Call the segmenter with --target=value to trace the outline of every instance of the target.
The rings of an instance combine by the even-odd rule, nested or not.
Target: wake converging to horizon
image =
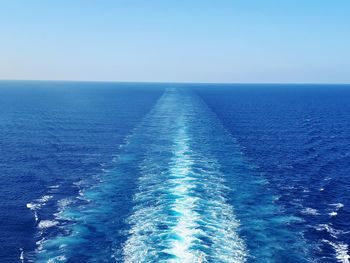
[[[7,132],[16,139],[25,129],[29,132],[20,144],[13,143],[4,147],[8,152],[7,166],[15,162],[22,182],[7,180],[15,192],[23,186],[26,194],[14,201],[21,203],[22,210],[14,211],[16,225],[6,231],[18,234],[7,236],[7,245],[17,248],[5,258],[15,258],[19,262],[186,262],[191,263],[218,262],[343,262],[349,262],[348,244],[349,240],[347,178],[348,153],[345,120],[350,116],[339,111],[339,105],[345,105],[345,96],[349,91],[340,86],[331,91],[325,88],[320,98],[328,107],[315,103],[315,92],[310,86],[297,86],[298,92],[291,96],[286,85],[268,89],[264,86],[254,85],[249,86],[193,85],[86,83],[40,83],[44,86],[52,85],[50,89],[30,86],[38,83],[28,83],[24,89],[21,83],[14,82],[9,90],[3,87],[0,91],[7,96],[7,106],[27,115],[33,121],[14,123],[16,130]],[[17,92],[27,95],[29,91],[34,94],[38,107],[32,107],[25,101],[20,106],[10,102]],[[14,158],[18,151],[25,151],[21,160]],[[6,114],[16,114],[13,109],[1,117],[6,125]],[[301,94],[307,99],[305,103],[298,99]],[[333,117],[332,126],[325,123]],[[9,169],[3,175],[11,177]]]

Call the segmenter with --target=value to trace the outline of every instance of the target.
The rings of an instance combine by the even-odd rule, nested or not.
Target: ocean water
[[[238,262],[349,262],[350,223],[350,85],[238,85],[48,82],[1,81],[0,89],[0,262]]]

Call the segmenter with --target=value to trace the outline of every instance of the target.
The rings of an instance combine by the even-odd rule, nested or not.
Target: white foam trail
[[[338,238],[340,234],[348,233],[348,232],[340,230],[338,230],[332,227],[332,224],[320,224],[315,227],[317,231],[325,231],[329,233],[333,238]]]
[[[337,216],[338,213],[335,211],[329,213],[328,212],[329,216],[333,217]]]
[[[318,213],[317,209],[311,208],[306,208],[301,211],[303,214],[310,215],[319,215],[319,211]]]
[[[193,165],[193,161],[185,153],[189,151],[189,148],[186,142],[188,140],[183,127],[179,131],[175,146],[175,152],[174,165],[171,169],[171,177],[170,184],[174,185],[174,188],[169,189],[171,194],[178,196],[171,208],[174,211],[180,215],[176,225],[172,228],[172,232],[179,238],[171,240],[169,252],[177,258],[172,259],[171,262],[198,262],[199,254],[191,252],[191,246],[196,239],[195,235],[199,233],[197,221],[200,217],[199,214],[194,211],[195,209],[197,198],[190,196],[190,192],[195,186],[193,183],[193,179],[189,175],[191,171],[191,165]]]
[[[49,200],[53,198],[53,196],[51,195],[45,195],[43,196],[39,199],[38,200],[39,203],[43,203],[44,204],[49,201]]]
[[[29,209],[35,212],[34,213],[35,222],[38,222],[39,220],[38,213],[37,211],[41,209],[44,205],[45,206],[48,201],[54,197],[51,195],[45,195],[38,199],[37,199],[33,202],[27,203],[26,206]]]
[[[37,212],[38,211],[34,211],[34,214],[35,222],[38,222],[39,218]]]
[[[333,206],[338,210],[344,207],[344,204],[340,203],[333,203],[335,204],[330,204],[330,206]]]
[[[138,191],[133,198],[135,203],[132,215],[127,219],[130,226],[129,236],[123,247],[124,262],[128,263],[141,262],[181,262],[185,263],[212,262],[228,262],[237,263],[246,261],[246,248],[244,243],[237,233],[238,222],[235,218],[232,207],[228,204],[224,196],[226,189],[217,161],[204,152],[196,152],[192,146],[193,134],[187,131],[187,125],[191,122],[190,118],[192,106],[192,100],[174,109],[173,105],[178,105],[179,101],[184,102],[185,98],[174,99],[174,95],[165,95],[158,107],[159,112],[154,111],[152,118],[156,119],[161,118],[162,125],[150,124],[150,127],[154,127],[154,132],[165,136],[158,140],[172,140],[173,149],[164,148],[164,152],[172,152],[173,156],[167,164],[162,163],[158,164],[158,160],[164,162],[162,157],[161,142],[154,147],[161,149],[156,151],[151,147],[149,155],[147,154],[141,169],[143,175],[139,178]],[[182,113],[181,108],[187,107]],[[152,133],[151,129],[146,133]],[[154,133],[153,137],[158,137]]]
[[[20,257],[19,258],[22,263],[24,262],[24,251],[21,247],[20,250]]]
[[[329,214],[328,212],[329,216],[334,217],[338,215],[338,211],[344,207],[345,206],[341,203],[333,203],[335,204],[331,204],[329,205],[335,208],[335,211],[331,211]]]
[[[50,220],[41,220],[38,225],[38,228],[41,229],[46,229],[57,225],[58,223],[58,221]]]
[[[59,256],[55,257],[51,259],[48,260],[47,263],[53,263],[66,262],[67,260],[68,259],[64,256]]]
[[[332,246],[335,251],[336,254],[336,258],[338,262],[345,263],[350,263],[350,256],[348,250],[348,245],[344,243],[339,242],[337,243],[332,242],[328,240],[322,240],[323,242],[328,244]]]
[[[41,206],[40,204],[31,203],[27,203],[26,206],[28,209],[33,210],[39,209]]]

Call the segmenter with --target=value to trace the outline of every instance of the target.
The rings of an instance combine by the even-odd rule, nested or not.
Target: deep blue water
[[[157,84],[1,81],[0,89],[0,262],[266,262],[349,262],[350,227],[350,85],[251,85]]]

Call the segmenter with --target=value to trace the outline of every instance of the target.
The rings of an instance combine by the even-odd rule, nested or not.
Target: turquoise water
[[[30,117],[37,122],[26,122],[26,129],[19,130],[11,129],[10,122],[2,122],[12,141],[13,154],[3,158],[8,166],[0,166],[8,174],[7,184],[2,186],[2,203],[11,198],[26,183],[31,190],[24,188],[24,195],[14,200],[12,219],[20,224],[21,228],[7,228],[2,224],[4,231],[0,241],[8,246],[1,256],[4,262],[114,262],[348,262],[349,225],[347,220],[349,199],[346,177],[349,166],[349,147],[343,142],[349,139],[346,135],[348,120],[346,98],[350,91],[343,87],[324,87],[320,90],[306,86],[288,87],[202,85],[47,83],[35,84],[2,83],[3,86],[13,85],[10,90],[2,87],[1,92],[12,99],[11,108],[1,115],[2,120],[17,120],[17,126],[24,125],[18,118],[25,121]],[[323,176],[324,163],[315,160],[306,165],[296,164],[308,160],[310,154],[338,160],[333,169],[327,168],[327,175]],[[315,116],[322,117],[322,113],[334,118],[326,120],[338,129],[337,133],[319,120],[316,129],[312,130]],[[18,139],[29,143],[27,159],[12,159],[25,149]],[[308,146],[303,140],[310,140],[313,149],[306,153],[301,146]],[[324,151],[324,144],[330,141],[336,149]],[[22,99],[25,103],[13,104],[20,101],[18,93],[34,96]],[[323,130],[335,136],[326,140],[320,134]],[[40,137],[30,137],[25,133],[33,130]],[[25,220],[16,216],[16,209],[25,215]],[[334,116],[329,104],[333,106],[340,114]],[[319,168],[316,175],[310,173],[311,168]],[[37,100],[36,106],[29,107],[32,100]],[[30,171],[18,178],[18,172]],[[12,213],[8,211],[2,218],[6,219]],[[5,144],[11,141],[3,136]],[[11,230],[12,239],[6,239]],[[322,139],[314,139],[313,133]]]

